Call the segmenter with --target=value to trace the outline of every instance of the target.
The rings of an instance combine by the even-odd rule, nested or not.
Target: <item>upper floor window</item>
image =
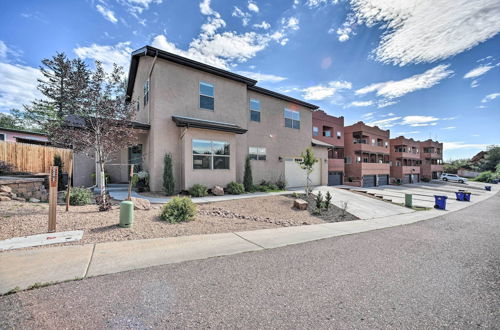
[[[266,160],[266,148],[258,147],[249,147],[249,155],[250,159],[255,160]]]
[[[337,139],[341,139],[342,135],[343,134],[339,131],[338,130],[336,134],[337,138]]]
[[[300,113],[301,112],[292,110],[286,108],[284,109],[285,127],[300,129]]]
[[[323,132],[323,135],[326,137],[331,137],[331,131],[329,130],[327,130]]]
[[[371,141],[372,141],[372,145],[375,146],[376,144],[376,140],[372,138]]]
[[[0,133],[0,141],[5,141],[6,140],[5,135],[6,134]]]
[[[351,164],[352,162],[350,157],[346,156],[344,159],[344,162],[347,164]]]
[[[388,148],[389,144],[386,140],[384,143],[385,148]]]
[[[260,105],[260,101],[257,99],[255,99],[251,98],[249,102],[250,112],[250,119],[253,121],[260,122],[260,112],[261,108]]]
[[[315,126],[313,126],[313,136],[318,136],[319,134],[319,128]]]
[[[148,104],[149,99],[150,83],[149,79],[145,81],[144,88],[144,98],[143,103],[144,101],[144,106]]]
[[[218,141],[196,140],[192,140],[193,164],[193,169],[229,169],[230,159],[230,146],[228,142]]]
[[[200,82],[199,89],[200,98],[199,105],[201,109],[214,110],[214,86],[211,84],[203,82]]]

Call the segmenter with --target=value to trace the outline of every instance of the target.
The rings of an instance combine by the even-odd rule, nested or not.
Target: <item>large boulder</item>
[[[214,186],[212,189],[212,194],[216,196],[223,196],[224,194],[224,189],[222,187],[218,186]]]
[[[301,210],[307,210],[308,206],[308,202],[304,200],[300,199],[295,199],[294,202],[294,208]]]
[[[9,201],[12,199],[10,197],[6,196],[0,196],[0,201]]]
[[[12,191],[12,188],[8,186],[4,185],[0,185],[0,192],[9,193],[13,192]]]
[[[150,210],[151,208],[151,204],[149,200],[141,198],[131,197],[131,201],[133,202],[135,211],[136,210]]]

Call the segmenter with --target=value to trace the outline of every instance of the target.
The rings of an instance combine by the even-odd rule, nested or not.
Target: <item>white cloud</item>
[[[265,21],[263,21],[259,24],[254,24],[253,27],[256,28],[260,28],[266,30],[268,30],[271,26],[270,24]]]
[[[396,101],[380,100],[378,103],[377,107],[380,108],[382,108],[393,105],[399,103]]]
[[[96,5],[96,8],[101,15],[107,20],[113,23],[117,23],[118,21],[113,11],[104,7],[104,6],[101,5],[100,4]]]
[[[9,110],[14,108],[21,109],[23,104],[28,104],[32,101],[42,97],[41,93],[37,90],[37,79],[42,77],[39,69],[28,66],[0,62],[0,75],[3,79],[0,79],[0,110]]]
[[[443,149],[447,150],[464,149],[486,149],[488,145],[486,144],[474,144],[462,142],[443,142]]]
[[[364,94],[374,92],[379,96],[381,96],[390,99],[396,98],[415,91],[429,88],[437,84],[442,80],[450,76],[453,72],[452,70],[448,70],[449,65],[439,65],[421,74],[418,74],[408,78],[397,81],[390,81],[371,84],[360,89],[355,92],[357,94]]]
[[[376,113],[377,112],[370,112],[363,114],[361,117],[364,119],[369,119],[373,118]]]
[[[297,17],[293,17],[294,16],[288,18],[282,18],[282,21],[281,21],[285,29],[297,30],[300,28],[299,25],[299,20]]]
[[[123,67],[126,73],[129,67],[130,59],[130,55],[132,51],[132,48],[130,48],[130,42],[121,42],[115,45],[99,45],[94,43],[90,46],[84,47],[78,47],[73,50],[78,57],[82,59],[86,59],[97,60],[101,62],[105,70],[109,72],[111,71],[114,63]]]
[[[416,115],[412,116],[405,116],[401,122],[400,125],[406,125],[414,127],[427,126],[433,126],[437,125],[438,118],[431,116],[423,116]]]
[[[211,4],[211,0],[203,0],[199,5],[201,13],[204,15],[214,15],[216,12],[212,10],[210,4]],[[217,14],[218,16],[218,13]]]
[[[242,19],[242,22],[243,26],[247,26],[249,22],[251,17],[250,13],[243,12],[239,7],[235,6],[233,11],[232,14],[233,17],[237,17]]]
[[[364,107],[373,105],[373,101],[353,101],[346,107]]]
[[[474,79],[476,80],[472,80],[471,85],[470,83],[471,88],[475,88],[479,86],[479,84],[478,80]]]
[[[484,97],[481,101],[482,103],[486,103],[491,101],[495,99],[500,96],[500,93],[491,93],[493,94],[489,94]]]
[[[398,137],[399,136],[413,135],[421,133],[420,131],[408,131],[404,132],[396,132],[390,135]]]
[[[378,46],[374,51],[374,56],[380,62],[404,65],[411,63],[432,62],[453,56],[471,48],[495,36],[500,30],[500,6],[498,0],[485,0],[479,1],[457,0],[351,0],[351,7],[358,22],[369,27],[378,26],[385,30]]]
[[[367,123],[367,125],[372,126],[377,126],[381,128],[388,128],[392,127],[396,125],[395,121],[396,121],[402,118],[400,117],[391,117],[393,118],[389,118],[375,121]]]
[[[0,41],[0,59],[3,58],[5,58],[7,55],[8,48],[5,43],[1,40]]]
[[[249,1],[247,6],[248,10],[258,13],[259,12],[259,8],[255,2],[251,1]]]
[[[444,130],[452,130],[457,128],[454,126],[450,126],[442,128]]]
[[[349,82],[345,81],[332,81],[325,85],[317,85],[302,89],[303,94],[303,98],[307,100],[322,100],[330,97],[334,95],[337,91],[345,89],[351,89],[353,85]]]
[[[250,78],[256,80],[260,82],[266,82],[275,83],[283,81],[287,79],[286,77],[277,76],[277,75],[259,73],[247,71],[236,71],[236,73]]]
[[[323,5],[332,4],[336,4],[340,1],[338,0],[307,0],[305,4],[307,7],[311,8],[315,8]]]
[[[490,65],[482,65],[480,66],[479,66],[466,73],[463,77],[465,79],[471,78],[475,78],[480,76],[486,73],[490,70],[496,66]]]

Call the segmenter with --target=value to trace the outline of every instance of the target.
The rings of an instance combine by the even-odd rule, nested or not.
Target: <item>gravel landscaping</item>
[[[292,196],[268,196],[237,200],[208,203],[197,205],[198,212],[195,220],[190,222],[174,224],[170,224],[160,220],[159,215],[161,206],[156,205],[149,211],[136,210],[134,224],[132,228],[127,229],[118,227],[119,217],[119,210],[117,205],[110,212],[97,212],[95,205],[79,206],[71,206],[69,212],[65,212],[65,206],[59,205],[57,213],[57,231],[84,230],[82,241],[67,244],[80,244],[110,241],[128,240],[229,232],[324,223],[329,221],[312,214],[308,211],[300,211],[292,208],[293,200]],[[29,203],[16,201],[0,202],[0,240],[16,237],[45,233],[47,229],[48,211],[48,203]]]

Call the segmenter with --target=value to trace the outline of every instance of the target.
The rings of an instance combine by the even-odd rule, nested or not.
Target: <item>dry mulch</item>
[[[152,210],[146,211],[136,210],[133,228],[121,228],[117,225],[119,221],[119,210],[116,206],[108,212],[98,212],[96,205],[78,206],[71,206],[69,212],[65,212],[65,206],[58,206],[57,215],[57,231],[84,230],[82,241],[67,244],[79,244],[126,240],[168,237],[229,232],[311,224],[326,223],[320,218],[312,215],[307,211],[300,211],[293,209],[293,199],[286,196],[268,196],[228,201],[216,202],[197,205],[198,213],[194,221],[175,224],[170,224],[160,220],[159,216],[161,205],[154,205]],[[16,237],[45,233],[47,229],[48,213],[48,204],[42,203],[30,203],[14,201],[0,202],[0,240]]]

